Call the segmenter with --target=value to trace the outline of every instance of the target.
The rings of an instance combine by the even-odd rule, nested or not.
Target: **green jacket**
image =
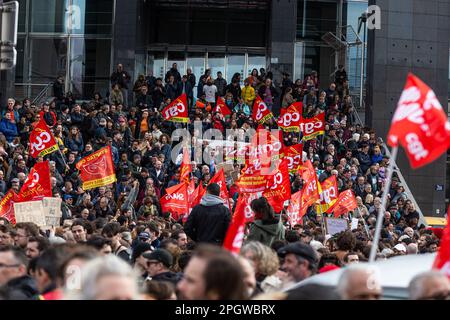
[[[278,223],[272,224],[265,224],[260,220],[255,220],[253,224],[251,224],[249,233],[246,240],[247,242],[252,241],[258,241],[270,247],[275,240],[284,240],[285,236],[285,229],[280,219]]]

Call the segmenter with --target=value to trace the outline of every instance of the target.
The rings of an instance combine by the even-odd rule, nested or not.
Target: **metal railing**
[[[51,96],[50,90],[53,83],[38,84],[34,83],[15,83],[15,92],[14,97],[17,99],[22,100],[26,98],[32,99],[32,103],[41,103],[45,99]]]
[[[395,162],[394,164],[394,172],[397,176],[400,181],[401,185],[403,186],[408,197],[408,200],[411,200],[416,210],[419,214],[419,223],[418,225],[422,224],[426,226],[428,226],[427,222],[425,220],[423,213],[414,197],[414,196],[407,183],[399,168]],[[364,123],[359,115],[358,111],[355,107],[353,103],[353,101],[351,101],[352,106],[356,120],[361,126],[365,126],[365,123]],[[389,149],[385,142],[383,142],[383,147],[387,156],[391,159],[391,154]]]

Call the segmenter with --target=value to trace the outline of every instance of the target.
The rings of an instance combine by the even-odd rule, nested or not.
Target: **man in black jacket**
[[[181,280],[180,274],[175,273],[169,270],[173,263],[173,258],[172,254],[168,251],[164,249],[158,249],[149,253],[145,253],[142,255],[147,261],[147,271],[152,281],[164,281],[169,282],[175,285]]]
[[[223,242],[231,220],[231,215],[229,209],[224,206],[224,200],[220,196],[220,188],[218,184],[212,183],[207,187],[206,194],[202,199],[199,205],[195,206],[189,216],[184,228],[186,234],[193,240],[197,242],[203,242],[221,245]]]

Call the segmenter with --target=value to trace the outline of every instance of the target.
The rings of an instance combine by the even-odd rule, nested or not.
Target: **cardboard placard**
[[[336,218],[325,218],[325,222],[328,235],[329,233],[332,237],[335,234],[348,230],[349,226],[348,227],[348,222],[346,219]]]
[[[355,218],[352,218],[351,226],[351,230],[354,230],[358,228],[359,219]]]
[[[44,197],[42,201],[44,212],[47,227],[48,226],[60,226],[60,220],[62,216],[61,206],[61,202],[62,202],[61,198],[48,197]]]
[[[46,222],[44,210],[43,206],[42,201],[30,201],[28,202],[14,203],[14,209],[17,223],[22,222],[32,222],[41,227],[45,226]]]
[[[216,165],[216,168],[217,172],[221,170],[222,168],[224,169],[224,173],[229,173],[235,170],[232,162],[223,162],[221,163]]]

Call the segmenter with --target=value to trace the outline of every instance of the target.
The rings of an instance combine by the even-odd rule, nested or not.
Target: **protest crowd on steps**
[[[243,79],[237,72],[228,84],[220,72],[213,75],[209,69],[198,80],[189,68],[183,76],[174,64],[163,79],[140,74],[134,83],[121,64],[111,76],[111,87],[103,89],[107,96],[95,93],[91,101],[81,101],[63,90],[60,80],[55,81],[53,98],[39,105],[33,104],[31,98],[20,101],[10,98],[6,106],[1,106],[0,139],[0,199],[5,199],[0,204],[0,299],[156,300],[179,299],[199,300],[290,299],[379,299],[382,295],[381,285],[366,286],[369,269],[361,264],[369,259],[383,191],[389,187],[376,260],[437,252],[443,233],[420,224],[420,216],[395,173],[390,185],[385,184],[389,161],[383,140],[373,130],[358,123],[348,89],[348,79],[342,66],[336,74],[336,80],[325,88],[321,87],[316,71],[292,82],[287,72],[277,82],[270,71],[255,69]],[[344,194],[355,200],[351,210],[345,210],[345,203],[336,208],[328,201],[315,199],[293,217],[290,198],[280,202],[265,190],[244,199],[237,180],[250,165],[231,159],[231,165],[195,157],[195,145],[202,151],[217,153],[222,146],[210,149],[208,139],[199,136],[193,123],[200,122],[201,130],[216,129],[224,135],[231,130],[242,135],[252,129],[279,129],[278,117],[292,112],[294,105],[302,120],[323,119],[323,130],[307,138],[302,130],[282,130],[277,138],[285,150],[294,150],[300,158],[295,167],[290,162],[288,181],[283,181],[290,196],[305,194],[308,185],[313,182],[334,194],[334,203],[339,203],[338,194]],[[28,221],[16,222],[5,203],[9,193],[17,202],[33,200],[22,191],[33,186],[37,166],[47,164],[50,175],[47,197],[60,198],[62,217],[57,225],[44,227]],[[85,188],[79,163],[105,149],[110,150],[115,176],[113,183],[92,188]],[[431,270],[414,278],[409,287],[411,299],[436,299],[448,297],[450,290],[449,278],[436,271]],[[293,285],[316,274],[328,272],[340,268],[344,269],[336,290],[314,285],[288,290]],[[30,146],[30,137],[36,128],[51,131],[57,146],[44,155],[38,149],[45,141],[41,135],[38,145]],[[189,208],[182,213],[165,210],[179,199],[169,192],[184,184],[189,189]],[[188,121],[167,121],[168,108],[185,96]],[[172,141],[174,130],[184,128],[189,131],[192,141],[183,140],[189,148],[174,149],[180,141]],[[325,221],[329,218],[343,219],[349,227],[331,235]],[[237,216],[248,210],[252,213],[239,228]],[[236,247],[236,238],[228,239],[232,229],[243,237]],[[104,163],[96,162],[89,167],[93,172],[104,169]],[[271,175],[264,183],[273,180],[272,189],[278,183]],[[186,154],[189,161],[187,178],[185,168]],[[249,137],[245,143],[252,145],[253,137]],[[266,108],[255,112],[260,104]],[[263,112],[264,119],[254,115]],[[40,154],[32,156],[32,149]]]

